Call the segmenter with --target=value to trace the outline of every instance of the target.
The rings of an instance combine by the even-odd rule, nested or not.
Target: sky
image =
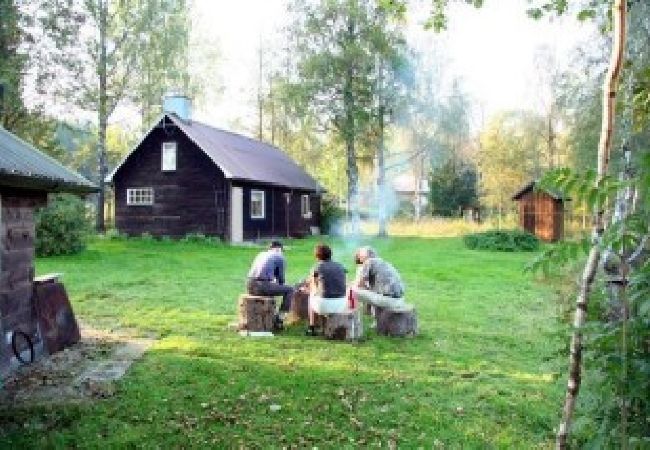
[[[461,79],[464,90],[469,94],[478,117],[482,120],[501,110],[527,108],[534,109],[539,104],[534,57],[541,47],[546,47],[561,65],[567,65],[575,45],[588,39],[595,31],[589,23],[579,23],[572,16],[559,19],[534,21],[525,15],[526,0],[488,0],[483,8],[478,10],[465,4],[450,2],[448,31],[439,34],[424,30],[422,24],[426,17],[428,1],[413,10],[406,25],[407,36],[410,42],[423,51],[435,47],[444,51],[443,73],[448,77]],[[193,0],[193,32],[195,37],[217,43],[219,48],[218,79],[224,90],[212,100],[196,107],[194,118],[214,125],[244,131],[255,129],[255,102],[259,73],[258,49],[262,46],[267,57],[278,30],[285,22],[285,0],[243,0],[231,1]]]

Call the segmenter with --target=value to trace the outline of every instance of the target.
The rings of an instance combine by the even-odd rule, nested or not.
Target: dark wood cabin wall
[[[47,198],[46,193],[6,189],[0,189],[1,210],[0,215],[0,373],[7,370],[13,353],[6,336],[13,331],[18,330],[28,334],[34,343],[38,340],[36,313],[32,299],[33,292],[35,228],[34,213],[35,208],[46,204]]]
[[[310,235],[310,226],[320,226],[320,196],[305,190],[299,190],[253,183],[243,183],[239,185],[243,188],[244,240],[252,240],[260,238],[277,237],[281,236],[300,237]],[[250,203],[252,190],[261,190],[265,192],[265,219],[251,219]],[[312,213],[312,219],[303,218],[301,212],[301,197],[305,194],[310,195],[310,202]],[[290,202],[287,206],[285,194],[290,194]],[[287,216],[289,223],[287,232]]]
[[[121,232],[132,235],[147,233],[157,236],[170,236],[179,237],[191,233],[200,233],[227,238],[230,199],[228,185],[221,170],[190,140],[177,129],[169,136],[162,128],[157,128],[146,138],[124,164],[115,178],[116,228]],[[149,188],[154,189],[154,204],[150,206],[139,206],[127,205],[127,188]],[[163,172],[161,160],[162,142],[177,141],[177,167],[175,171]]]

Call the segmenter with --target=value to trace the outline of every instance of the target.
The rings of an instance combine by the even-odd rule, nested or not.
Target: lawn
[[[144,240],[96,240],[81,255],[38,259],[37,273],[64,272],[64,281],[78,318],[91,325],[108,329],[129,329],[138,334],[160,339],[118,384],[117,394],[109,399],[73,405],[0,411],[0,448],[39,447],[143,447],[147,448],[232,447],[264,448],[288,446],[330,448],[368,446],[411,448],[550,448],[563,395],[562,382],[557,380],[560,342],[552,289],[522,271],[531,254],[478,252],[465,249],[460,239],[397,238],[369,241],[403,273],[409,301],[417,306],[421,334],[412,340],[378,337],[372,329],[361,343],[334,342],[304,336],[304,327],[296,326],[273,338],[242,338],[226,327],[235,320],[236,300],[242,289],[246,271],[258,248],[231,247],[201,243],[152,242]],[[305,276],[312,262],[313,240],[287,242],[288,279],[294,282]],[[335,255],[353,272],[352,255],[355,243],[331,240]],[[280,411],[272,411],[270,405],[280,405]]]

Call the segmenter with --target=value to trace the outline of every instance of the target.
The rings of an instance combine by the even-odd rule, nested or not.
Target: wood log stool
[[[360,309],[350,310],[343,313],[329,314],[321,316],[322,317],[321,321],[323,334],[327,339],[344,340],[349,341],[359,339],[363,334],[363,327],[361,318]]]
[[[391,309],[376,307],[376,319],[377,323],[376,328],[378,334],[395,337],[415,336],[417,333],[417,315],[414,306],[408,304],[403,307]]]
[[[239,296],[238,308],[239,324],[238,326],[239,330],[258,331],[272,331],[276,312],[276,302],[273,297],[259,296],[255,296],[247,294],[243,294]]]
[[[287,323],[294,324],[303,321],[307,321],[309,318],[309,292],[305,292],[301,290],[296,290],[292,298],[290,309],[289,313],[287,317]]]

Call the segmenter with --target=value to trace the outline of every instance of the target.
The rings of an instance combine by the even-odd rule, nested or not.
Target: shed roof
[[[224,173],[225,177],[232,180],[242,180],[312,191],[323,191],[322,187],[303,169],[284,152],[276,147],[239,134],[217,128],[195,121],[185,121],[172,114],[164,114],[157,123],[145,136],[149,135],[156,126],[166,126],[170,123],[176,126],[206,154]],[[130,155],[138,149],[139,145],[112,171],[108,178],[109,183]]]
[[[520,200],[523,196],[529,192],[533,191],[539,180],[533,180],[520,189],[512,198],[512,200]],[[541,192],[544,192],[555,200],[569,201],[571,199],[564,196],[557,192],[553,192],[549,190],[545,189]]]
[[[88,193],[97,191],[97,187],[81,175],[67,168],[53,158],[45,154],[0,126],[0,186],[43,190],[51,192],[65,192]]]

